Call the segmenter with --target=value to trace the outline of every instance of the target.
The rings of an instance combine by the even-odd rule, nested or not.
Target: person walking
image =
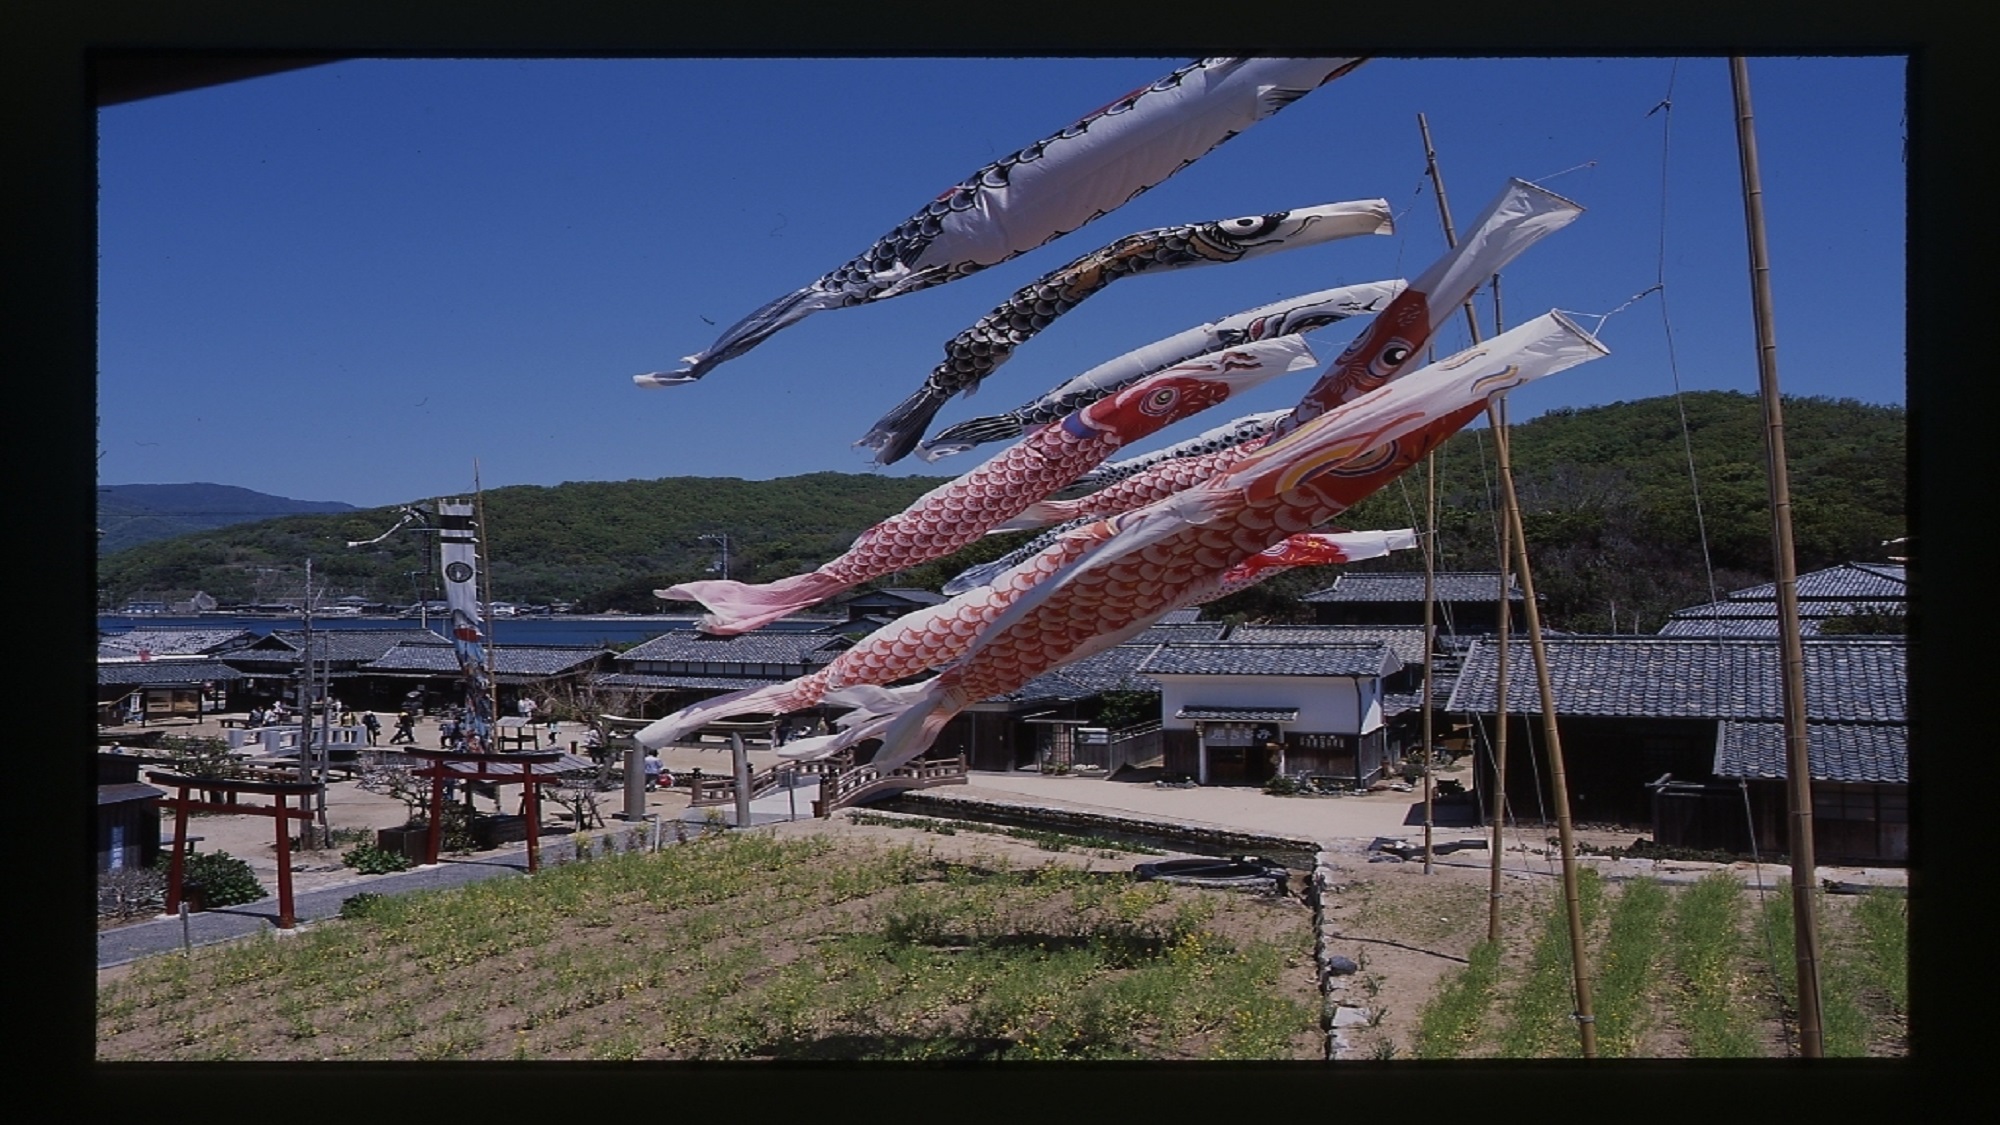
[[[657,790],[662,772],[662,765],[654,749],[648,747],[642,764],[645,778],[645,791],[650,792]]]
[[[389,740],[390,744],[403,743],[415,744],[414,730],[415,716],[411,712],[405,711],[399,714],[396,729]]]
[[[364,712],[361,722],[366,732],[367,745],[373,747],[377,745],[380,733],[381,725],[373,710]]]

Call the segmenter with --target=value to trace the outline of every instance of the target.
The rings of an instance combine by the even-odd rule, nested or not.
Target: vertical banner
[[[479,592],[479,562],[473,504],[459,500],[440,500],[437,505],[442,573],[451,620],[450,634],[466,685],[466,716],[463,732],[476,737],[481,749],[492,750],[494,721],[492,691],[485,658],[486,641]]]

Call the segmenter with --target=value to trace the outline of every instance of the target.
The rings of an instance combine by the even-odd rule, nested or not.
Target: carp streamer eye
[[[1147,395],[1139,404],[1139,408],[1143,413],[1154,416],[1165,414],[1172,408],[1179,398],[1179,391],[1174,388],[1162,388]]]
[[[1223,233],[1235,238],[1252,237],[1266,233],[1275,226],[1278,216],[1263,216],[1259,215],[1235,218],[1223,221],[1217,225]]]
[[[1406,362],[1414,351],[1413,345],[1402,339],[1396,338],[1390,340],[1382,349],[1375,360],[1370,363],[1369,368],[1370,374],[1379,378],[1387,378]]]

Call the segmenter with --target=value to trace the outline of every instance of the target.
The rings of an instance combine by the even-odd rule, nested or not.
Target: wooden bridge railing
[[[967,780],[967,759],[963,755],[945,760],[920,760],[884,773],[872,766],[864,765],[822,777],[821,796],[814,804],[814,816],[825,817],[838,809],[886,792],[929,787],[944,784],[965,784]]]

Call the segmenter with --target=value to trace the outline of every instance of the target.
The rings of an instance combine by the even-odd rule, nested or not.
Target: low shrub
[[[347,851],[342,858],[342,865],[354,869],[359,873],[369,875],[404,871],[413,867],[413,862],[402,852],[383,849],[371,843],[363,843]]]
[[[362,892],[343,898],[338,916],[344,919],[357,919],[369,917],[385,897],[379,893]]]
[[[195,854],[186,858],[185,885],[199,888],[206,906],[211,908],[255,902],[268,896],[248,862],[220,851]]]

